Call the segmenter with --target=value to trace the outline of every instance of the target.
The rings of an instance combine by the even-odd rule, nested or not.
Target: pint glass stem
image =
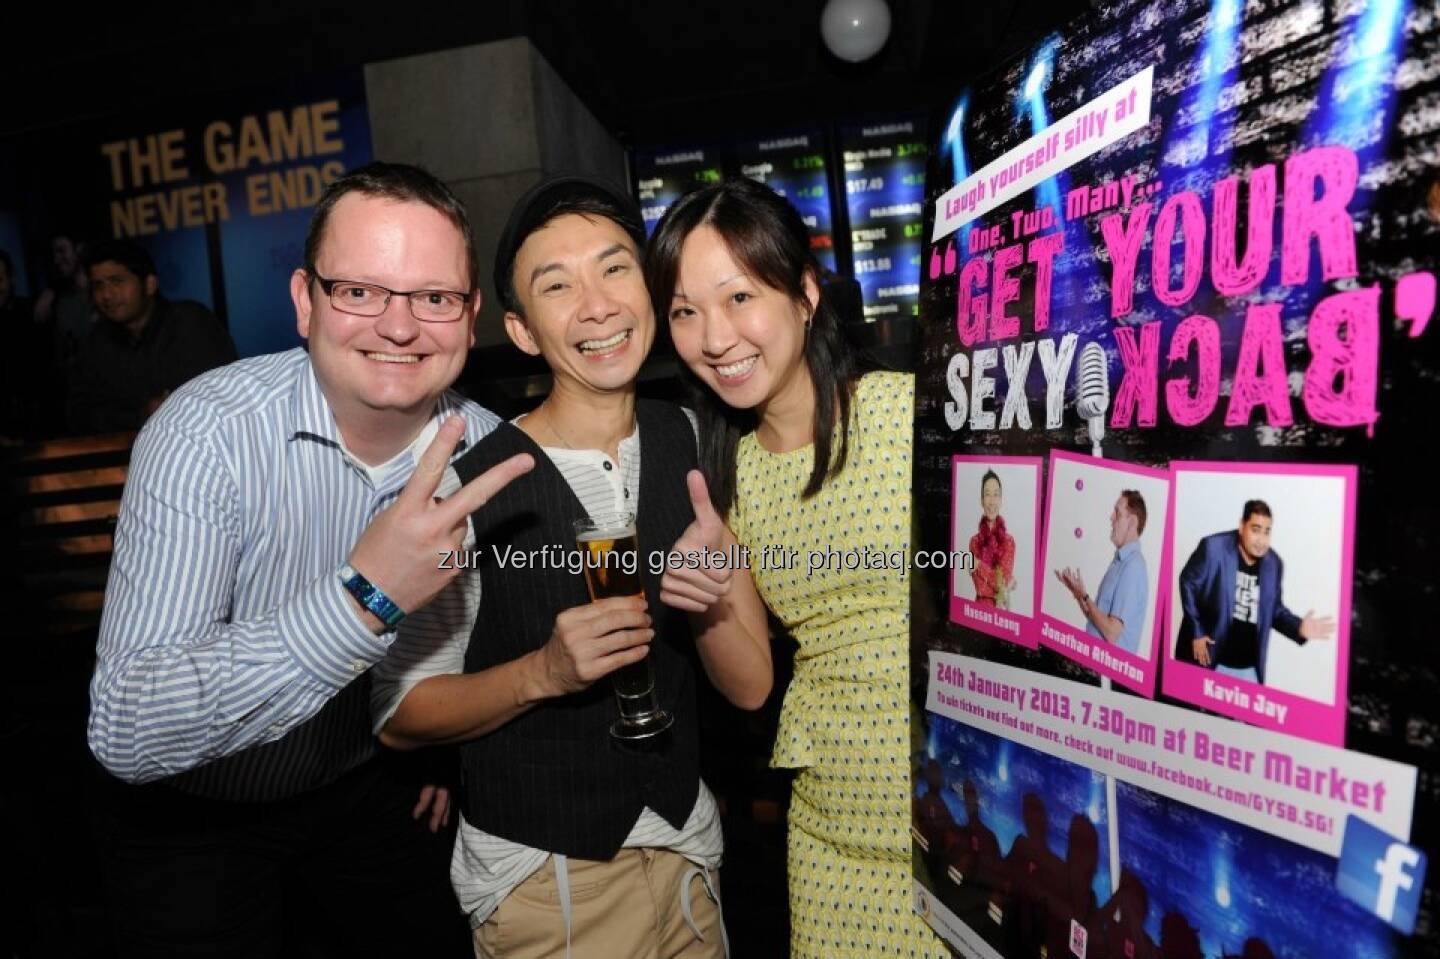
[[[577,542],[582,554],[585,580],[592,601],[617,596],[644,596],[638,561],[639,553],[633,515],[625,514],[617,517],[588,519],[576,522]],[[652,666],[648,653],[644,659],[616,670],[610,675],[619,711],[619,719],[611,728],[611,735],[624,739],[646,738],[668,728],[673,718],[660,707],[656,696]]]

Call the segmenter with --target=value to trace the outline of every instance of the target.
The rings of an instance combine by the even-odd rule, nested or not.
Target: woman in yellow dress
[[[821,295],[806,226],[792,206],[768,188],[745,178],[707,187],[679,200],[660,223],[646,258],[647,282],[695,389],[703,468],[715,508],[749,555],[749,571],[765,603],[799,642],[793,679],[786,692],[772,765],[797,769],[790,805],[787,848],[792,958],[857,959],[890,956],[949,957],[949,951],[913,910],[910,845],[908,638],[913,379],[908,373],[860,372],[834,313]],[[700,571],[676,570],[666,577],[668,602],[696,611],[712,603],[716,580]]]

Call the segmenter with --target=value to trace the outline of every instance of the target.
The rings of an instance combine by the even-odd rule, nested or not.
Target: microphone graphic
[[[1081,350],[1077,371],[1077,394],[1075,406],[1077,414],[1087,420],[1088,430],[1092,445],[1092,455],[1102,457],[1101,442],[1105,434],[1105,416],[1110,404],[1107,357],[1103,347],[1097,342],[1092,341]]]

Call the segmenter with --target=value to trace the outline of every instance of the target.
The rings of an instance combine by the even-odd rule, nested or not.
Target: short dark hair
[[[809,309],[804,283],[809,276],[821,293],[805,338],[804,359],[815,387],[813,467],[801,495],[805,499],[817,494],[827,479],[838,476],[847,461],[852,391],[865,367],[874,365],[845,338],[837,315],[820,282],[820,268],[811,250],[809,230],[797,210],[770,187],[743,176],[705,187],[680,198],[663,216],[651,240],[646,258],[646,279],[658,316],[669,317],[685,241],[697,229],[706,225],[720,235],[731,256],[754,280],[780,292]],[[682,377],[690,386],[701,427],[701,462],[716,509],[726,515],[735,498],[736,456],[740,438],[757,427],[755,411],[732,409],[717,398],[688,368],[682,367]]]
[[[568,215],[578,215],[592,221],[597,218],[607,219],[623,230],[633,242],[637,256],[643,256],[646,239],[643,217],[638,205],[626,190],[605,179],[583,174],[564,174],[543,179],[530,187],[516,200],[498,238],[492,277],[498,302],[507,310],[523,317],[524,313],[513,278],[515,259],[527,238],[556,219]]]
[[[85,246],[81,261],[83,268],[87,271],[102,263],[113,262],[125,268],[141,279],[156,275],[156,267],[150,254],[136,242],[126,239],[104,239]]]
[[[1241,521],[1242,526],[1253,515],[1259,515],[1264,517],[1273,519],[1272,511],[1265,501],[1258,499],[1247,500],[1244,504]]]
[[[356,169],[329,184],[316,206],[309,225],[304,246],[304,270],[313,277],[326,225],[336,203],[346,195],[352,193],[399,202],[418,202],[436,210],[454,225],[461,235],[465,248],[467,276],[467,293],[478,288],[479,276],[478,259],[473,232],[465,207],[449,188],[435,176],[417,166],[376,161]]]
[[[1138,524],[1137,529],[1137,536],[1143,534],[1147,519],[1147,510],[1144,498],[1138,490],[1123,490],[1120,495],[1124,500],[1129,511],[1137,517]]]
[[[984,487],[986,483],[993,479],[997,483],[997,487],[1003,492],[1003,484],[998,475],[993,469],[989,469],[983,474],[981,482],[981,494],[984,495]]]
[[[637,243],[636,257],[644,258],[644,226],[636,217],[608,196],[597,191],[561,197],[553,204],[538,212],[538,218],[529,224],[523,235],[513,238],[513,250],[510,254],[508,268],[503,269],[503,276],[497,274],[497,294],[505,310],[524,317],[524,310],[518,296],[514,280],[515,255],[528,237],[555,220],[568,215],[577,215],[590,219],[601,218],[611,220]]]

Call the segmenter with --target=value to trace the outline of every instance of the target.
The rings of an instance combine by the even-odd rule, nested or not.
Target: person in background
[[[49,284],[35,301],[35,320],[50,329],[54,337],[54,361],[62,371],[69,371],[93,325],[94,315],[89,296],[87,279],[81,264],[83,245],[70,235],[58,234],[51,238],[49,250],[50,256]]]
[[[120,955],[128,956],[436,956],[463,954],[465,933],[444,875],[450,836],[439,831],[448,812],[448,794],[378,747],[369,722],[370,667],[385,656],[405,615],[424,606],[456,574],[438,568],[437,555],[459,545],[468,514],[532,464],[527,456],[506,460],[439,505],[433,494],[456,446],[472,444],[498,424],[494,415],[450,391],[472,346],[478,284],[474,240],[464,208],[447,187],[418,167],[375,162],[334,181],[314,208],[301,265],[289,283],[299,332],[309,347],[242,360],[190,380],[148,421],[136,441],[120,510],[92,681],[88,745],[105,770],[94,798],[106,901]]]
[[[199,374],[234,361],[237,353],[228,331],[204,305],[191,301],[170,301],[159,294],[159,281],[152,259],[142,247],[128,240],[107,240],[90,245],[84,255],[85,273],[94,304],[102,319],[94,325],[80,349],[69,385],[67,416],[72,432],[85,433],[138,429],[172,391]]]
[[[0,326],[8,345],[0,365],[0,418],[0,441],[21,441],[38,439],[43,434],[53,403],[48,402],[50,383],[49,344],[45,326],[34,321],[32,303],[16,294],[13,260],[7,251],[0,250]]]
[[[806,226],[794,207],[765,185],[739,178],[695,191],[672,206],[657,227],[645,262],[651,297],[668,318],[671,336],[694,392],[701,437],[701,461],[714,505],[740,543],[755,556],[774,546],[821,557],[859,546],[909,556],[914,376],[881,372],[864,374],[822,289]],[[793,680],[786,691],[772,765],[797,769],[789,807],[787,848],[792,958],[838,959],[883,956],[949,957],[949,950],[913,909],[910,827],[909,567],[848,569],[839,561],[780,568],[762,563],[749,568],[763,600],[798,642]],[[681,569],[665,574],[686,609],[703,608],[716,591],[702,571]]]

